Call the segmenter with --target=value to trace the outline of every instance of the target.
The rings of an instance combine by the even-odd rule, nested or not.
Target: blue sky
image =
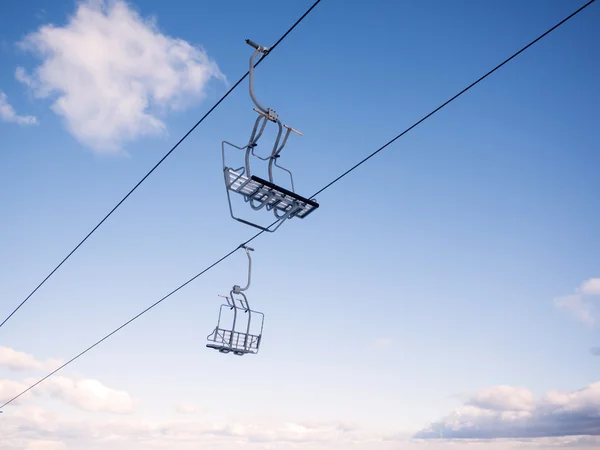
[[[322,207],[304,221],[292,221],[254,241],[251,305],[266,314],[263,346],[258,356],[228,357],[205,348],[206,337],[216,324],[220,295],[246,279],[246,258],[240,251],[64,370],[59,381],[39,386],[40,394],[5,408],[6,448],[150,448],[134,441],[146,420],[172,433],[180,448],[202,444],[212,448],[347,448],[348,441],[368,449],[412,448],[414,435],[427,438],[431,423],[465,448],[476,436],[453,428],[456,411],[487,430],[485,448],[526,447],[504,416],[518,412],[531,425],[546,408],[575,408],[584,417],[600,417],[598,359],[589,350],[600,345],[594,308],[600,291],[598,143],[599,11],[595,3],[499,71],[316,198]],[[0,108],[0,199],[2,207],[0,313],[3,319],[246,70],[251,50],[245,38],[269,46],[310,6],[310,2],[137,2],[93,14],[93,3],[30,1],[25,7],[11,0],[0,5],[0,90],[12,112]],[[324,0],[256,70],[256,96],[304,135],[291,137],[281,162],[294,171],[297,192],[307,197],[584,3],[578,1],[462,2],[347,2]],[[0,401],[53,366],[52,358],[67,360],[253,235],[255,231],[230,219],[222,180],[220,141],[245,142],[255,119],[245,82],[206,120],[0,331]],[[535,438],[537,447],[573,444],[592,448],[597,438],[584,436],[576,422],[570,431],[577,437]],[[94,440],[92,430],[103,430],[112,419],[120,422],[115,443]],[[155,55],[164,65],[128,59],[125,42]],[[166,40],[185,56],[175,65],[162,58]],[[192,78],[185,66],[204,71],[208,79]],[[120,393],[107,397],[92,380]],[[154,444],[173,448],[163,436],[153,437]],[[249,215],[270,222],[267,213]],[[135,102],[150,101],[146,110]]]

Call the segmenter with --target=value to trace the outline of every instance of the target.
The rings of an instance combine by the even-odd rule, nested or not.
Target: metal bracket
[[[246,39],[246,43],[257,50],[258,51],[266,55],[270,50],[271,49],[257,44],[251,40],[250,39]]]
[[[278,115],[276,111],[270,108],[267,108],[267,113],[264,112],[256,108],[253,108],[254,111],[271,121],[276,123],[278,120]]]

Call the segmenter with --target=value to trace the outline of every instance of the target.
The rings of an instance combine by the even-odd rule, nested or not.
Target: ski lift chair
[[[260,312],[252,310],[249,306],[248,300],[243,291],[247,290],[250,285],[251,277],[251,260],[250,253],[253,249],[243,245],[249,260],[248,281],[246,287],[242,288],[238,285],[234,285],[229,296],[220,296],[226,299],[227,303],[220,306],[218,322],[214,330],[207,338],[212,343],[206,344],[206,346],[225,354],[232,352],[236,355],[241,356],[249,353],[254,354],[258,353],[261,341],[264,321],[264,314]],[[260,316],[260,330],[257,335],[251,333],[251,323],[254,314]],[[226,322],[232,325],[224,325],[223,309],[231,311],[229,314],[231,320]]]
[[[255,106],[254,111],[258,114],[248,143],[244,146],[238,146],[226,141],[222,141],[222,154],[224,177],[231,216],[238,221],[265,231],[274,232],[285,220],[295,217],[303,219],[320,206],[316,201],[303,197],[295,193],[292,172],[278,164],[278,159],[292,132],[302,136],[300,132],[286,125],[282,124],[275,110],[262,106],[255,97],[253,88],[254,78],[254,58],[260,54],[266,55],[270,50],[251,41],[245,41],[256,50],[250,58],[249,69],[249,86],[250,96]],[[272,230],[252,222],[234,216],[231,200],[230,192],[240,194],[253,210],[260,210],[264,208],[273,212],[278,225]],[[263,157],[255,153],[255,148],[268,122],[277,123],[278,133],[273,147],[269,156]],[[225,145],[245,151],[245,165],[235,169],[227,166],[225,159]],[[250,164],[251,155],[263,161],[268,161],[268,181],[251,173]],[[274,166],[288,173],[291,184],[291,191],[274,183],[273,176],[273,170]]]

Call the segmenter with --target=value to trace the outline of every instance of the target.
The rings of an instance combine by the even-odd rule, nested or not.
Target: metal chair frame
[[[308,199],[295,193],[293,175],[291,171],[277,163],[292,131],[302,137],[302,133],[287,125],[282,124],[276,111],[265,107],[257,100],[254,91],[254,61],[259,54],[266,55],[270,50],[251,41],[245,41],[255,49],[249,60],[249,90],[251,99],[256,106],[253,110],[258,114],[248,143],[242,147],[227,141],[222,141],[222,156],[224,179],[231,217],[240,222],[268,232],[274,232],[282,225],[285,220],[295,217],[304,218],[320,206],[314,199]],[[251,208],[258,211],[264,208],[272,212],[277,220],[277,226],[272,229],[235,216],[233,210],[230,192],[241,194],[246,202],[250,204]],[[255,150],[268,122],[277,123],[278,130],[275,142],[269,156],[265,157],[256,154]],[[226,164],[225,151],[226,145],[245,152],[245,166],[233,169]],[[250,165],[251,155],[263,161],[268,161],[268,181],[252,174]],[[274,166],[286,172],[290,176],[291,190],[286,189],[274,183],[273,174]]]
[[[238,285],[234,285],[230,292],[229,296],[220,296],[226,299],[227,303],[220,306],[217,326],[207,338],[211,342],[205,346],[212,348],[222,353],[232,353],[239,356],[246,354],[254,354],[258,353],[262,337],[262,333],[264,324],[264,314],[251,309],[246,295],[243,293],[249,288],[251,281],[251,274],[252,262],[250,253],[253,249],[243,245],[249,261],[248,278],[246,286],[242,288]],[[233,317],[231,327],[226,328],[222,323],[222,317],[223,307],[233,311]],[[259,334],[251,334],[250,330],[253,315],[260,315],[260,330]],[[240,331],[236,330],[236,325],[240,323],[238,314],[247,314],[247,320],[245,328]]]

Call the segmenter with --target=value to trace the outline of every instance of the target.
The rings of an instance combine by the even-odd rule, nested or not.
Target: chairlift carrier
[[[291,171],[279,165],[277,161],[292,132],[302,136],[302,133],[287,125],[282,124],[276,111],[261,105],[255,97],[253,85],[254,81],[254,59],[260,54],[264,56],[269,52],[268,48],[259,45],[250,40],[246,40],[246,44],[256,48],[249,61],[249,90],[251,98],[256,107],[252,109],[258,114],[248,143],[244,146],[238,146],[227,141],[222,141],[222,154],[224,178],[231,217],[238,221],[265,231],[274,232],[285,220],[295,217],[303,219],[320,206],[316,201],[295,194],[293,176]],[[255,210],[265,209],[272,211],[277,220],[277,227],[270,229],[235,216],[232,209],[230,191],[242,195],[245,201]],[[272,122],[278,125],[278,133],[273,147],[269,156],[263,157],[255,153],[255,148],[268,122]],[[225,159],[225,144],[241,151],[245,149],[245,165],[235,169],[227,166]],[[251,155],[263,161],[268,161],[268,181],[251,173],[250,162]],[[291,183],[291,190],[286,189],[274,183],[273,176],[273,170],[274,166],[288,173]],[[284,127],[286,133],[282,138]]]
[[[244,292],[250,287],[252,262],[250,252],[254,249],[243,245],[247,255],[249,263],[247,285],[243,288],[238,285],[234,285],[228,296],[219,295],[227,300],[227,304],[220,305],[218,323],[214,330],[207,338],[211,342],[205,346],[226,354],[232,352],[236,355],[241,356],[248,353],[253,354],[258,353],[261,341],[264,321],[264,314],[260,312],[250,309],[247,297]],[[260,315],[260,330],[259,334],[251,334],[251,323],[253,315]],[[224,307],[232,311],[232,322],[230,327],[222,324],[222,314]],[[239,331],[235,326],[241,324],[246,326]],[[242,316],[246,314],[246,321]]]

